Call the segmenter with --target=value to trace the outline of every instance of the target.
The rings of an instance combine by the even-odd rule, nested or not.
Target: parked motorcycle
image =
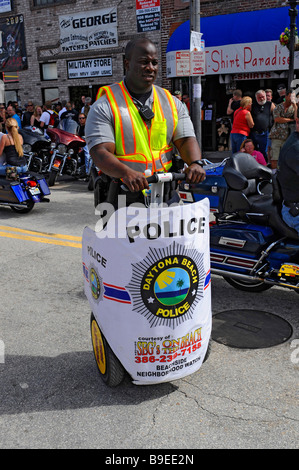
[[[285,224],[281,217],[282,198],[278,181],[269,168],[257,163],[253,157],[248,154],[238,153],[220,163],[206,165],[205,169],[207,177],[203,183],[196,185],[181,183],[179,189],[180,197],[187,203],[203,199],[207,197],[210,201],[210,210],[214,217],[210,227],[211,270],[213,274],[221,275],[229,284],[240,290],[251,292],[262,292],[275,285],[292,289],[299,293],[299,237],[296,231]]]
[[[56,147],[49,166],[49,177],[48,182],[49,186],[53,186],[57,179],[58,175],[66,174],[74,177],[75,178],[80,178],[85,176],[85,160],[84,153],[82,150],[86,143],[84,139],[76,135],[75,135],[78,124],[74,121],[70,119],[66,119],[56,128],[47,128],[47,133]]]
[[[9,181],[4,176],[0,176],[0,205],[9,207],[14,211],[20,213],[27,213],[31,211],[36,203],[49,202],[47,197],[50,193],[46,180],[40,175],[32,175],[29,173],[24,173],[20,175],[19,180],[15,181]]]
[[[33,127],[26,127],[22,129],[19,129],[19,133],[22,135],[24,143],[23,144],[23,148],[24,154],[27,159],[28,165],[28,169],[32,171],[44,174],[48,172],[48,170],[55,146],[55,144],[52,144],[51,139],[45,136],[41,130],[37,128]]]

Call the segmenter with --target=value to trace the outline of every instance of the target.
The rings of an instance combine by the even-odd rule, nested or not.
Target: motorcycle
[[[56,145],[49,167],[49,177],[48,182],[49,186],[53,186],[57,179],[58,175],[66,174],[78,179],[86,176],[85,167],[85,158],[83,148],[85,147],[86,143],[84,139],[76,135],[77,123],[71,119],[66,119],[61,122],[57,128],[48,127],[46,131],[52,142]]]
[[[211,273],[222,276],[229,284],[240,290],[250,292],[262,292],[276,285],[292,289],[299,293],[299,234],[285,223],[281,216],[282,198],[279,184],[276,177],[268,167],[258,164],[250,154],[238,153],[220,163],[205,162],[206,179],[203,183],[196,185],[181,183],[179,187],[179,193],[182,200],[186,203],[208,198],[210,202],[211,219],[210,230],[210,249]]]
[[[41,175],[33,175],[29,173],[23,173],[19,175],[19,179],[15,181],[8,181],[5,176],[0,176],[0,205],[10,207],[14,212],[21,213],[27,213],[32,210],[36,203],[42,203],[49,202],[49,198],[45,197],[51,194],[45,178]]]
[[[46,137],[40,129],[33,127],[26,127],[22,129],[19,129],[19,133],[23,136],[23,148],[24,154],[27,159],[28,165],[28,169],[34,172],[46,174],[48,170],[55,146],[51,141],[51,139]]]

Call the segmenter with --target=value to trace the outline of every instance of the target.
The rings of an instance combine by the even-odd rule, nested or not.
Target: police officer
[[[158,59],[156,47],[149,39],[143,37],[129,42],[125,50],[125,65],[126,75],[122,82],[103,87],[99,90],[98,98],[89,112],[86,125],[86,139],[90,153],[96,166],[104,173],[110,177],[119,178],[127,185],[130,191],[136,192],[149,188],[144,173],[147,168],[152,172],[167,171],[171,168],[172,162],[173,144],[177,148],[182,158],[188,165],[186,172],[188,182],[197,183],[205,179],[205,173],[201,164],[201,152],[195,136],[193,126],[189,116],[181,102],[171,95],[167,90],[153,85],[158,71]]]

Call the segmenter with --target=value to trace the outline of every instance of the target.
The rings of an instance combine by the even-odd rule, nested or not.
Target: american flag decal
[[[204,290],[210,285],[211,281],[211,274],[210,270],[209,270],[206,276],[204,286]]]
[[[107,299],[122,303],[131,304],[131,299],[129,294],[125,288],[105,283],[103,283],[104,288],[104,292],[103,297]]]

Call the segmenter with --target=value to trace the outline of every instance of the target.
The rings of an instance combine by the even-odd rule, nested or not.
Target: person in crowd
[[[266,89],[265,92],[266,96],[266,100],[274,104],[274,108],[272,105],[271,107],[270,122],[269,129],[269,133],[270,131],[274,123],[273,111],[275,106],[275,105],[273,102],[273,93],[272,89]],[[269,162],[271,158],[271,153],[272,149],[271,144],[271,140],[268,133],[267,152],[267,161]]]
[[[6,108],[4,103],[0,103],[0,132],[5,132],[5,128],[6,116]]]
[[[186,104],[188,111],[189,115],[190,113],[190,98],[188,94],[183,94],[182,99],[182,101]]]
[[[277,178],[280,185],[283,199],[282,212],[282,217],[286,224],[297,231],[299,236],[299,120],[297,116],[295,119],[296,125],[296,130],[287,139],[280,152],[277,167]]]
[[[89,150],[95,165],[110,177],[121,178],[133,197],[128,203],[139,200],[144,201],[141,191],[149,187],[144,173],[147,168],[151,171],[167,171],[171,168],[173,144],[177,147],[181,157],[188,166],[186,170],[187,182],[197,183],[205,179],[205,173],[201,163],[201,153],[189,115],[184,109],[181,103],[166,90],[154,85],[158,70],[158,55],[156,47],[152,41],[145,37],[141,37],[128,42],[125,49],[125,65],[126,73],[124,81],[100,89],[97,100],[92,107],[87,117],[86,128],[86,138]],[[164,118],[163,123],[160,116],[161,100],[163,104],[163,110]],[[147,128],[151,128],[151,133],[147,132]],[[128,114],[132,119],[127,119]]]
[[[58,113],[59,120],[61,120],[61,116],[66,110],[67,112],[66,106],[67,102],[66,100],[62,100],[61,104],[61,108],[59,112]]]
[[[85,97],[84,105],[81,110],[81,113],[85,114],[85,116],[87,116],[89,112],[91,107],[92,101],[91,97]]]
[[[294,123],[297,115],[297,107],[295,95],[292,89],[286,91],[285,100],[276,106],[273,113],[274,119],[274,124],[270,132],[269,136],[271,140],[271,167],[274,171],[277,167],[277,163],[279,156],[280,151],[283,145],[289,136],[290,130],[289,124]]]
[[[268,159],[267,152],[269,131],[271,123],[271,116],[274,110],[275,106],[271,101],[267,101],[266,94],[265,90],[258,90],[255,94],[255,98],[253,102],[251,111],[254,122],[254,126],[250,133],[250,138],[253,140],[255,148],[257,148],[263,155],[267,162]]]
[[[34,107],[34,105],[32,101],[28,101],[27,105],[25,106],[26,110],[23,115],[22,118],[22,127],[27,127],[31,125],[30,123],[32,115],[33,115]]]
[[[23,137],[19,134],[18,129],[19,128],[18,123],[14,118],[8,118],[5,125],[7,133],[2,136],[0,143],[0,156],[5,151],[5,164],[0,166],[0,175],[5,175],[8,167],[16,167],[19,174],[28,170],[27,161],[23,153]]]
[[[77,132],[77,136],[78,134],[80,137],[84,137],[85,135],[86,116],[84,113],[83,113],[79,113],[78,120],[79,124]]]
[[[181,92],[177,90],[174,92],[174,96],[181,101],[186,110],[189,113],[186,103],[183,101]]]
[[[14,103],[10,102],[7,107],[7,110],[6,110],[8,118],[12,118],[16,120],[18,124],[19,128],[22,128],[21,120],[19,115],[17,114],[16,109]]]
[[[238,152],[243,141],[249,136],[250,132],[254,125],[254,122],[250,111],[252,104],[252,98],[248,96],[244,96],[240,103],[240,107],[234,112],[234,116],[232,128],[230,136],[231,136],[231,144],[232,152],[234,153]]]
[[[242,142],[240,149],[241,152],[247,153],[253,156],[258,163],[263,165],[267,167],[267,163],[262,153],[256,150],[255,149],[252,139],[247,139]]]
[[[42,107],[38,105],[36,107],[35,105],[34,111],[31,117],[30,122],[30,126],[38,128],[40,128],[40,121],[42,113]]]
[[[266,100],[272,102],[273,98],[273,93],[272,89],[266,89],[265,92],[266,96]]]
[[[79,123],[79,125],[77,131],[77,135],[83,138],[85,138],[85,133],[86,117],[84,113],[79,113],[78,119]],[[91,158],[88,148],[87,144],[83,149],[85,158],[85,166],[86,176],[90,175],[89,174]]]
[[[59,100],[54,106],[54,109],[58,116],[59,118],[59,114],[62,109],[62,104]]]
[[[61,121],[64,119],[72,119],[77,122],[78,122],[78,112],[73,106],[71,102],[67,102],[65,108],[66,106],[66,111],[60,114],[60,119]]]
[[[286,86],[283,84],[279,84],[277,87],[277,92],[279,96],[275,103],[278,104],[282,103],[285,99],[286,95],[286,90],[287,92]]]
[[[40,118],[40,128],[44,130],[46,130],[49,125],[51,116],[54,112],[52,109],[52,105],[50,101],[48,101],[44,104],[43,108],[43,112]]]
[[[240,106],[240,104],[242,97],[242,91],[238,89],[237,89],[235,90],[234,90],[232,98],[229,100],[227,108],[227,115],[232,115],[232,118],[234,113]]]

